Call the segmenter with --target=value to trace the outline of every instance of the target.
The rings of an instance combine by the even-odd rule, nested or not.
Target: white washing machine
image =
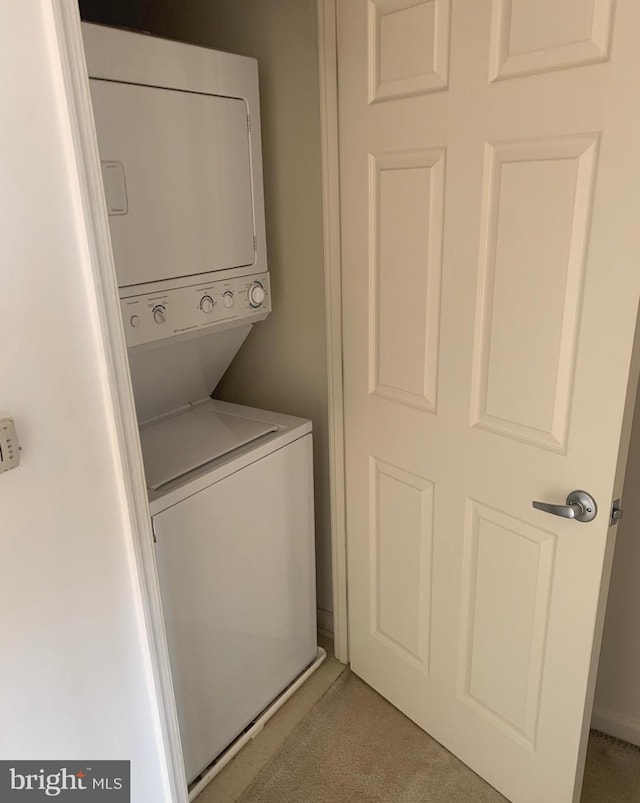
[[[301,419],[212,400],[210,395],[254,325],[266,318],[272,307],[266,258],[257,68],[255,60],[85,23],[84,36],[121,305],[147,481],[163,607],[188,782],[194,781],[317,657],[316,635],[311,422]]]
[[[316,656],[311,435],[311,422],[207,399],[187,410],[142,426],[141,431],[166,629],[188,781],[192,780],[207,767]]]
[[[242,319],[229,329],[130,351],[129,356],[136,406],[141,415],[140,431],[166,631],[188,784],[196,779],[318,655],[315,619],[315,576],[311,421],[210,399],[207,391],[216,385],[246,334]],[[227,283],[224,279],[218,289],[215,282],[208,289],[218,299]],[[158,385],[158,375],[167,379]]]

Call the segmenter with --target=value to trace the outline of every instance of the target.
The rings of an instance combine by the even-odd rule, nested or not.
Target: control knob
[[[250,287],[248,293],[248,298],[250,306],[254,308],[260,307],[265,298],[265,292],[261,283],[256,281]]]
[[[208,314],[213,311],[214,307],[214,302],[211,296],[206,295],[201,298],[200,304],[200,308],[203,312]]]
[[[234,306],[234,295],[232,291],[225,291],[222,298],[224,307],[228,309]]]
[[[153,308],[153,315],[154,321],[158,324],[163,324],[166,322],[165,305],[158,305]]]

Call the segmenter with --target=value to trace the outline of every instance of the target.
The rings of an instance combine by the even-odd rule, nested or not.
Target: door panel
[[[556,541],[556,535],[527,525],[505,514],[468,499],[464,552],[460,663],[458,695],[481,716],[527,747],[534,747],[540,696],[540,686]],[[505,669],[499,674],[495,672],[496,655]],[[501,604],[508,599],[509,608]]]
[[[616,478],[640,288],[638,209],[640,117],[635,99],[640,57],[634,32],[640,29],[640,6],[633,0],[613,4],[599,0],[468,0],[419,2],[338,0],[346,474],[351,658],[354,671],[515,802],[567,803],[579,795],[584,728],[589,725],[592,676],[613,534],[608,527],[609,502],[620,492]],[[532,499],[561,503],[577,487],[593,493],[601,509],[594,522],[580,524],[532,509]]]
[[[481,253],[472,418],[473,424],[565,453],[580,299],[585,262],[586,241],[594,184],[598,139],[596,135],[486,146],[483,219],[481,231]]]
[[[447,86],[448,77],[451,0],[371,0],[368,6],[369,56],[369,69],[370,73],[369,98],[370,102],[396,97],[415,95],[441,90]],[[405,46],[398,48],[397,41],[402,41]]]
[[[540,72],[604,61],[609,57],[614,0],[539,0],[535,4],[529,0],[495,0],[493,7],[491,61],[491,79],[496,79]]]
[[[371,557],[371,631],[383,645],[428,674],[429,670],[433,512],[433,482],[372,458],[370,462],[370,486],[372,534]]]
[[[425,151],[376,154],[370,157],[371,202],[373,206],[371,246],[373,250],[369,280],[371,301],[370,324],[372,328],[370,364],[371,368],[370,391],[378,396],[433,412],[436,408],[441,269],[444,178],[444,150],[435,149]],[[404,344],[408,341],[414,345],[407,356]]]

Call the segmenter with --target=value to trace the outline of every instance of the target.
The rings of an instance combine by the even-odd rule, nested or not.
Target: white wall
[[[273,312],[267,321],[255,328],[214,395],[223,399],[310,418],[314,427],[314,451],[318,600],[322,623],[332,621],[322,611],[332,611],[325,323],[322,227],[322,205],[316,0],[183,0],[179,3],[166,0],[81,0],[81,11],[87,20],[142,29],[160,35],[255,57],[259,59],[268,253],[272,276]]]
[[[98,336],[94,295],[51,9],[52,0],[0,0],[0,151],[2,158],[0,189],[0,378],[0,414],[13,414],[23,449],[21,467],[0,475],[0,756],[4,759],[131,759],[134,803],[169,801],[165,756],[161,747],[159,716],[151,694],[152,678],[139,594],[132,563],[131,534],[128,528],[120,467],[115,458],[114,424],[106,400],[104,353]]]
[[[636,405],[624,486],[623,501],[624,518],[618,525],[618,529],[600,660],[594,708],[593,726],[640,745],[640,394]]]

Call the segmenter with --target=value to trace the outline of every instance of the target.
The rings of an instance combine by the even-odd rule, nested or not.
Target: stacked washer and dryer
[[[86,23],[83,28],[105,192],[147,482],[163,608],[188,783],[194,782],[319,655],[316,642],[311,422],[211,399],[211,394],[250,331],[270,314],[271,296],[266,254],[257,65],[256,60]]]

